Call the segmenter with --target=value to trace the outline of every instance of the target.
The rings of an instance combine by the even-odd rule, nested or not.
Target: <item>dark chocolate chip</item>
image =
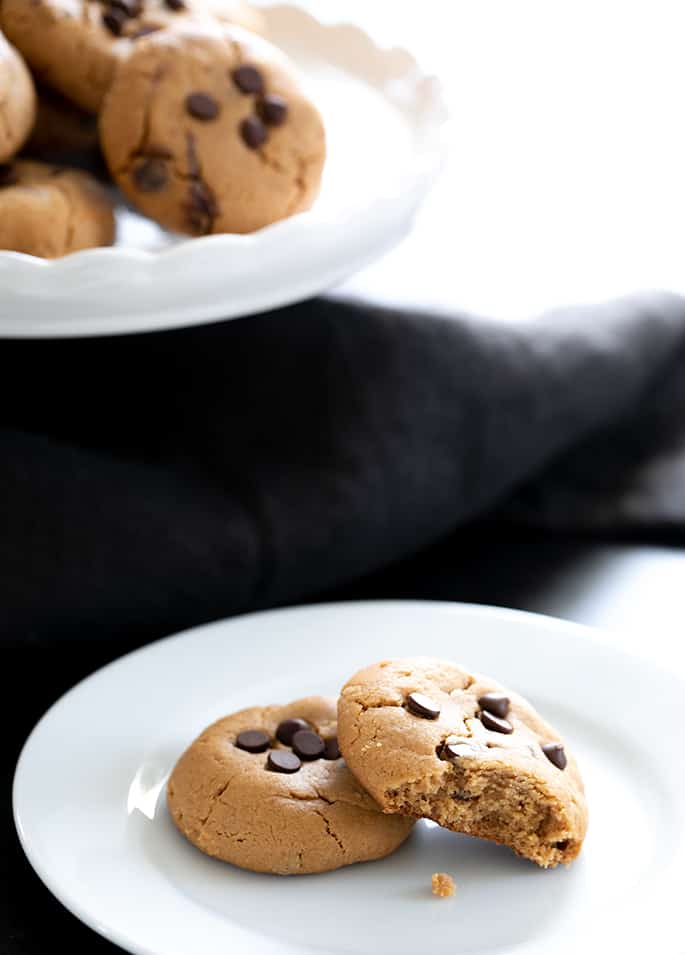
[[[16,184],[18,180],[16,170],[10,162],[6,164],[0,164],[0,187],[10,186]]]
[[[298,756],[288,750],[277,750],[270,750],[267,760],[267,768],[273,771],[284,773],[293,773],[298,771],[301,767],[301,762]]]
[[[131,176],[136,187],[140,192],[152,193],[161,191],[167,186],[169,178],[166,161],[162,158],[152,156],[145,159],[134,167]]]
[[[451,743],[445,743],[440,754],[441,759],[454,760],[466,757],[474,757],[483,752],[484,747],[477,742],[473,742],[466,740],[461,740]]]
[[[339,759],[341,755],[337,738],[334,737],[329,739],[325,740],[325,746],[323,756],[324,759],[331,760]]]
[[[267,132],[264,125],[258,116],[248,116],[240,123],[240,130],[243,140],[248,147],[255,150],[267,140]]]
[[[250,753],[259,753],[264,752],[269,748],[270,742],[270,738],[265,732],[258,730],[249,730],[241,732],[237,737],[235,744],[237,748],[244,750]]]
[[[292,718],[281,721],[276,729],[276,738],[285,745],[290,746],[295,733],[301,730],[311,730],[310,724],[303,719],[299,718]]]
[[[103,13],[102,17],[102,21],[105,26],[113,35],[120,36],[128,17],[122,10],[114,8],[110,8]]]
[[[310,730],[299,730],[292,736],[292,746],[293,750],[301,759],[308,760],[313,760],[323,757],[325,746],[323,739],[316,733]]]
[[[138,16],[142,13],[142,4],[141,0],[109,0],[109,5],[111,9],[119,10],[128,18],[134,18]]]
[[[438,718],[440,714],[440,706],[429,697],[421,693],[413,692],[408,695],[406,701],[407,709],[413,714],[424,718],[433,720]]]
[[[267,94],[258,101],[256,106],[257,112],[260,117],[266,125],[277,126],[285,122],[288,112],[288,104],[284,98],[276,94]]]
[[[189,200],[186,208],[188,225],[198,234],[206,234],[211,230],[212,224],[218,213],[218,209],[213,195],[203,181],[191,181],[188,188]]]
[[[185,106],[188,113],[195,118],[204,121],[214,120],[219,115],[220,109],[219,104],[214,97],[207,93],[203,92],[193,92],[186,97]]]
[[[542,745],[541,747],[543,752],[548,759],[554,766],[563,771],[567,764],[567,758],[565,752],[564,747],[561,743],[551,742]]]
[[[478,703],[481,708],[498,717],[505,718],[508,714],[510,707],[510,701],[508,697],[498,693],[487,693],[478,698]]]
[[[482,710],[480,714],[480,718],[483,725],[486,729],[503,734],[511,734],[513,731],[513,726],[508,720],[501,718],[491,713],[486,710]]]
[[[234,83],[239,90],[246,94],[261,94],[263,90],[263,78],[261,72],[255,67],[247,64],[234,69],[231,75]]]
[[[186,5],[185,0],[165,0],[165,4],[167,8],[174,12],[178,12],[186,9]]]
[[[159,31],[163,28],[158,25],[143,25],[134,32],[128,35],[129,40],[136,40],[144,37]]]

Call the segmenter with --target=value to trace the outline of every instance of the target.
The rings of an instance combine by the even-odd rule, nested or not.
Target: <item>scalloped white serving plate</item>
[[[45,884],[68,909],[99,933],[136,955],[225,955],[230,952],[257,955],[414,955],[417,951],[439,955],[590,955],[601,953],[682,955],[682,873],[685,868],[685,765],[682,740],[684,678],[612,646],[600,633],[564,621],[502,609],[432,602],[373,602],[325,605],[267,612],[215,623],[149,645],[110,664],[76,686],[46,713],[26,742],[16,770],[13,796],[15,820],[26,855]],[[420,653],[456,659],[519,689],[559,728],[580,762],[588,794],[591,826],[581,856],[567,869],[543,871],[501,847],[420,823],[406,844],[387,859],[316,876],[286,878],[248,873],[204,856],[177,833],[165,809],[164,783],[178,755],[203,727],[220,716],[248,705],[285,701],[313,693],[337,693],[343,682],[362,665],[388,656]],[[434,871],[452,872],[458,886],[456,897],[441,901],[430,896],[430,877]]]
[[[438,176],[445,158],[447,113],[439,81],[423,72],[407,50],[379,48],[364,31],[348,23],[323,23],[295,5],[262,6],[270,39],[291,55],[324,116],[328,140],[328,157],[320,196],[312,210],[249,235],[221,235],[192,239],[177,238],[123,206],[118,210],[118,240],[114,248],[86,250],[52,262],[12,252],[0,252],[0,335],[35,337],[115,334],[168,328],[242,316],[296,301],[327,289],[394,246],[410,229],[416,210]]]

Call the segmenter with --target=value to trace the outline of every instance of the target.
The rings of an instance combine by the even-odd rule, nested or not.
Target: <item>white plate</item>
[[[240,316],[291,303],[326,289],[385,252],[408,233],[416,211],[441,170],[445,154],[446,110],[438,80],[423,73],[411,55],[403,50],[378,48],[366,33],[350,24],[325,24],[293,5],[264,7],[269,38],[293,57],[323,114],[328,136],[328,154],[321,194],[313,209],[247,236],[223,235],[178,240],[134,212],[118,210],[118,243],[114,248],[86,250],[53,262],[12,252],[0,252],[0,335],[32,337],[111,334],[160,329]]]
[[[105,667],[70,691],[48,711],[29,737],[19,761],[14,784],[14,811],[20,838],[31,863],[50,890],[83,921],[129,951],[149,955],[224,955],[228,952],[273,955],[308,952],[409,955],[418,952],[547,955],[619,952],[623,955],[680,953],[682,871],[685,865],[684,683],[653,665],[609,647],[591,630],[550,618],[475,606],[433,603],[382,602],[318,606],[251,615],[203,627],[150,645]],[[592,822],[583,853],[569,869],[543,871],[502,848],[421,823],[407,844],[389,859],[319,876],[285,878],[247,873],[202,855],[177,834],[165,810],[163,782],[179,753],[207,722],[249,704],[285,701],[314,692],[334,692],[360,666],[384,656],[420,653],[445,655],[497,677],[526,694],[561,729],[578,758],[586,781]],[[432,872],[451,871],[459,887],[452,900],[436,900],[429,893]]]

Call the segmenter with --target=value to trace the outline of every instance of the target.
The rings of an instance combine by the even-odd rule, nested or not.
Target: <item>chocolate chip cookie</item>
[[[167,228],[197,236],[222,232],[248,233],[310,207],[318,192],[325,156],[325,132],[317,109],[300,89],[284,56],[264,40],[237,28],[189,24],[175,31],[154,34],[140,43],[120,68],[104,102],[100,118],[101,143],[110,171],[123,192],[143,212]]]
[[[43,83],[54,88],[85,110],[97,112],[119,61],[126,58],[140,38],[190,19],[205,18],[241,25],[248,29],[261,30],[262,17],[240,0],[29,0],[2,0],[0,7],[0,27],[25,57],[34,72]]]
[[[113,242],[115,229],[112,206],[104,189],[89,175],[85,172],[28,160],[15,160],[12,164],[0,166],[0,249],[16,251],[47,258],[59,257],[81,249],[109,245]]]
[[[282,875],[322,872],[349,864],[381,858],[399,847],[409,834],[414,821],[406,817],[385,815],[356,781],[340,756],[336,736],[336,705],[333,700],[314,696],[287,705],[249,708],[214,722],[193,742],[177,762],[168,782],[167,801],[170,814],[180,832],[203,852],[243,868]]]
[[[0,163],[5,163],[17,153],[29,135],[35,119],[36,100],[34,86],[30,73],[22,58],[0,33]]]
[[[546,868],[572,861],[580,851],[587,827],[588,815],[581,777],[576,763],[559,736],[523,698],[485,677],[476,675],[448,661],[423,657],[383,661],[358,672],[343,688],[338,705],[339,744],[350,769],[386,812],[431,818],[446,828],[496,841]]]

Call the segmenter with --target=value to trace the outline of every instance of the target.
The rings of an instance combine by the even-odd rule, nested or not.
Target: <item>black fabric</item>
[[[0,342],[0,497],[2,512],[0,555],[0,635],[6,645],[137,635],[141,642],[206,620],[310,596],[410,555],[467,521],[490,514],[504,519],[570,528],[678,528],[685,518],[685,303],[678,297],[656,294],[601,305],[560,311],[526,322],[502,323],[478,317],[419,314],[325,299],[238,321],[158,334],[96,339]]]

